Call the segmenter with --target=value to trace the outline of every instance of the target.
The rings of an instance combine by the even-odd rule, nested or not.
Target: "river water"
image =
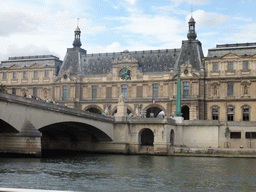
[[[256,191],[256,160],[252,158],[221,158],[199,157],[182,157],[160,156],[104,155],[88,154],[80,154],[69,157],[65,156],[50,158],[0,158],[0,188],[17,188],[80,191]]]

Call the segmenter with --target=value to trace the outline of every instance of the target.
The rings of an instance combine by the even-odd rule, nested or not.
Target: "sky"
[[[81,30],[81,38],[82,48],[91,53],[121,52],[125,50],[134,51],[181,48],[182,40],[187,40],[188,25],[189,17],[193,16],[196,22],[197,39],[201,41],[205,56],[207,56],[207,50],[214,47],[218,44],[249,42],[256,42],[256,16],[255,14],[256,0],[0,0],[0,61],[7,60],[8,57],[50,54],[58,56],[62,61],[68,48],[73,48],[72,44],[74,39],[74,31],[78,24]]]

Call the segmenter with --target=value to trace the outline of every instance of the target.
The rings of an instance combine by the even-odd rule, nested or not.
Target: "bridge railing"
[[[12,103],[16,103],[19,104],[36,108],[51,111],[53,111],[66,114],[82,117],[86,118],[99,120],[112,123],[114,122],[114,118],[113,117],[109,117],[98,114],[92,113],[85,111],[75,109],[49,103],[46,102],[24,97],[18,96],[15,95],[2,92],[0,92],[0,101],[4,101]]]

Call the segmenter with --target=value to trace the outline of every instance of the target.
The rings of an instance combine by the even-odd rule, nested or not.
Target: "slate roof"
[[[135,51],[127,53],[129,54],[133,57],[138,60],[139,68],[143,73],[165,72],[169,72],[170,68],[173,68],[176,60],[177,59],[180,52],[180,49],[167,49],[163,50],[141,51]],[[112,69],[112,62],[116,59],[121,55],[124,53],[122,52],[118,52],[114,53],[105,53],[93,54],[89,54],[82,56],[82,63],[83,75],[96,75],[105,74],[109,73]]]
[[[222,44],[216,45],[216,48],[210,49],[208,49],[208,53],[207,57],[212,58],[217,57],[221,57],[229,53],[233,53],[240,56],[248,56],[256,54],[256,43],[254,42],[250,43],[245,43],[227,44]]]
[[[13,66],[14,64],[19,66],[22,67],[27,67],[32,65],[36,63],[43,66],[48,65],[46,66],[51,66],[55,67],[63,62],[57,57],[52,55],[36,55],[34,56],[25,56],[9,57],[8,60],[4,61],[1,61],[1,65],[0,66],[1,68],[5,67],[7,68]]]
[[[133,57],[138,60],[139,68],[143,73],[168,73],[172,67],[175,71],[179,65],[188,63],[192,64],[193,68],[200,71],[201,66],[203,66],[202,60],[204,58],[202,49],[201,44],[197,39],[193,41],[183,41],[181,49],[167,49],[159,50],[137,51],[133,51],[128,53]],[[80,74],[85,76],[96,75],[105,75],[112,70],[112,62],[124,53],[122,52],[108,53],[86,54],[86,50],[79,48],[72,48],[68,49],[67,53],[64,59],[61,71],[71,69],[70,74],[72,75],[76,75]]]
[[[74,48],[68,48],[62,66],[61,66],[59,74],[63,71],[68,70],[70,70],[70,74],[73,75],[75,75],[82,74],[81,57],[81,55],[86,55],[86,50],[85,50],[81,48],[76,47]]]
[[[204,63],[203,62],[204,56],[201,44],[201,42],[197,40],[187,40],[182,42],[181,52],[175,64],[174,70],[177,70],[179,65],[186,64],[190,64],[192,65],[192,69],[200,70],[202,66],[203,67],[204,67]]]

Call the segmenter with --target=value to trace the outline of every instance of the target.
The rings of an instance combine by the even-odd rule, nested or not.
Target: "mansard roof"
[[[58,57],[51,55],[36,55],[32,56],[26,56],[10,57],[5,61],[1,61],[1,68],[6,67],[8,68],[9,67],[15,64],[21,67],[27,67],[32,65],[36,63],[37,63],[42,66],[56,66],[56,63],[62,63],[62,62]]]
[[[229,53],[233,53],[239,56],[248,56],[256,54],[256,43],[255,42],[251,43],[245,43],[227,44],[222,44],[216,45],[216,48],[210,49],[209,48],[207,57],[211,58],[218,57],[216,58],[221,57]]]
[[[169,49],[159,50],[141,51],[125,52],[104,53],[90,54],[86,54],[86,50],[79,48],[80,49],[73,48],[68,50],[66,56],[65,56],[61,70],[71,70],[71,75],[75,75],[79,73],[82,75],[104,75],[108,73],[112,70],[112,63],[116,60],[123,54],[128,54],[135,59],[133,60],[138,62],[140,70],[144,73],[165,72],[169,72],[170,68],[174,68],[174,64],[178,57],[181,49]],[[81,57],[79,60],[79,53]]]
[[[67,71],[67,69],[70,73],[70,75],[75,75],[82,74],[81,61],[81,55],[86,55],[86,50],[83,49],[78,47],[73,47],[75,48],[68,48],[62,65],[59,73],[60,75],[62,71]]]
[[[201,46],[201,42],[197,40],[186,40],[182,42],[181,52],[175,64],[174,70],[178,70],[178,66],[180,66],[183,64],[191,64],[193,69],[200,70],[204,65],[203,61],[204,57],[203,51]]]

